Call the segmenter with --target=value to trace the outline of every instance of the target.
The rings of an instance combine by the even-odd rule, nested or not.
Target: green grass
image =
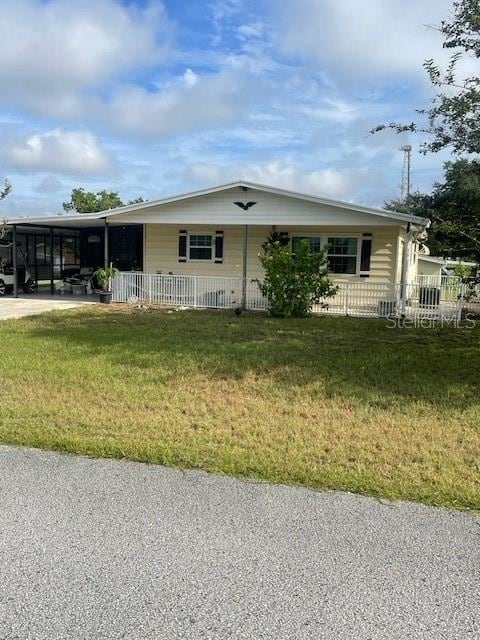
[[[232,313],[143,311],[126,307],[107,309],[96,306],[1,323],[0,391],[0,440],[9,443],[203,469],[319,488],[341,489],[390,498],[402,498],[461,508],[480,509],[480,328],[390,329],[386,320],[320,317],[303,320],[281,320],[253,314],[236,317]]]

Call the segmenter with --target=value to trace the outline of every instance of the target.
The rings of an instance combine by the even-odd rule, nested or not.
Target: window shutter
[[[224,232],[218,229],[215,233],[215,263],[223,263],[224,241]]]
[[[370,275],[371,252],[372,248],[372,234],[363,234],[362,242],[361,247],[360,272],[360,277],[369,277]]]
[[[288,232],[279,232],[280,243],[282,246],[286,246],[289,242],[289,236]]]
[[[187,262],[187,230],[179,230],[178,249],[178,262]]]

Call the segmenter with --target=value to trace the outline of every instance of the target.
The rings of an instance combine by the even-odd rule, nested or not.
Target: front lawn
[[[95,306],[0,323],[0,441],[10,443],[204,469],[314,487],[348,490],[390,498],[402,498],[464,508],[480,508],[480,329],[391,329],[385,320],[320,317],[303,320],[280,320],[252,314],[235,317],[233,313],[192,311],[178,312],[131,310],[127,306],[110,309]]]

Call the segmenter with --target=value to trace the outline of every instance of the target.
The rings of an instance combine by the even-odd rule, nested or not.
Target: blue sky
[[[125,200],[139,195],[149,199],[242,178],[330,197],[377,205],[399,194],[402,159],[399,147],[408,140],[414,145],[413,187],[426,190],[440,177],[447,154],[423,156],[417,153],[419,140],[403,138],[388,132],[371,137],[368,130],[380,122],[415,119],[415,108],[425,106],[432,93],[421,62],[429,56],[445,62],[439,34],[431,27],[449,14],[452,4],[447,0],[185,0],[122,2],[118,0],[2,0],[3,15],[9,17],[0,23],[0,175],[9,178],[15,190],[0,205],[0,216],[59,212],[73,187],[117,190]]]

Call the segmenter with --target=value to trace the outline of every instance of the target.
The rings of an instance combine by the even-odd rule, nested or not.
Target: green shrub
[[[107,291],[111,291],[111,281],[119,272],[119,270],[111,265],[110,267],[104,268],[99,268],[94,274],[101,289]]]
[[[262,282],[258,281],[258,285],[263,295],[267,298],[271,315],[282,317],[305,317],[309,315],[314,304],[319,304],[323,298],[327,298],[336,294],[338,287],[334,286],[327,275],[327,264],[326,249],[319,251],[312,251],[308,240],[303,240],[298,243],[293,254],[290,244],[285,242],[278,234],[272,234],[268,240],[263,244],[263,255],[259,254],[260,261],[265,271],[265,276]]]
[[[462,278],[469,278],[472,274],[472,267],[468,266],[461,262],[460,262],[454,266],[454,275],[459,277]]]

